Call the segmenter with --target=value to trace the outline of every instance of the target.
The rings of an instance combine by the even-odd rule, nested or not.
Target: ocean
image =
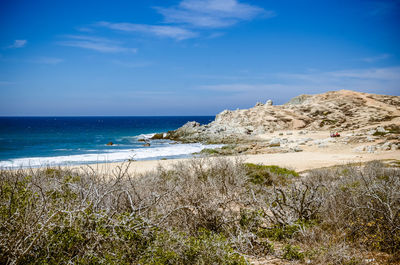
[[[168,140],[152,140],[150,147],[145,147],[138,139],[149,138],[154,134],[176,129],[189,121],[196,121],[202,124],[206,124],[214,120],[215,116],[185,116],[167,117],[160,117],[0,117],[0,168],[36,167],[41,166],[74,165],[82,164],[125,161],[129,159],[138,160],[152,160],[156,159],[189,157],[193,153],[198,152],[205,148],[212,148],[216,145],[208,146],[200,143],[188,144],[175,143]],[[112,146],[106,144],[112,142]]]

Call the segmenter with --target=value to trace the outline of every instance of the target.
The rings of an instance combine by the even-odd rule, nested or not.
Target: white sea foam
[[[55,151],[70,151],[73,149],[62,148],[60,149],[55,149]]]
[[[143,139],[148,140],[152,138],[156,133],[149,133],[147,134],[142,134],[134,136],[126,136],[122,137],[119,139],[117,140],[127,140],[132,143],[137,143],[139,139]]]
[[[111,152],[103,150],[102,153],[90,154],[85,154],[65,156],[43,157],[20,158],[4,161],[0,161],[0,168],[14,168],[25,167],[50,166],[71,164],[90,163],[99,163],[106,162],[123,161],[128,159],[143,160],[157,159],[163,157],[169,157],[189,155],[193,153],[199,152],[205,148],[215,148],[223,146],[221,145],[205,145],[198,143],[193,144],[177,144],[160,147],[117,150]]]
[[[135,136],[135,138],[140,139],[149,139],[153,137],[156,133],[151,133],[147,134],[142,134]]]

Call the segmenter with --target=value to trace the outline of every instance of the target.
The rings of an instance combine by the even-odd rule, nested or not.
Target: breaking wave
[[[151,160],[163,158],[169,158],[184,157],[194,153],[199,152],[205,148],[215,148],[223,146],[221,145],[206,145],[198,143],[192,144],[170,144],[162,147],[142,148],[125,149],[115,150],[102,150],[101,153],[95,153],[74,155],[45,157],[38,157],[20,158],[2,161],[0,161],[0,167],[5,168],[35,167],[44,166],[71,165],[80,164],[115,162],[124,161],[129,159],[140,160]]]

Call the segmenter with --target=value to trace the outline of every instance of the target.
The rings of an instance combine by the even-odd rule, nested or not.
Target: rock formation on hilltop
[[[380,122],[389,121],[399,122],[400,112],[400,97],[364,93],[345,90],[341,90],[314,95],[301,95],[294,98],[284,105],[272,105],[272,101],[267,101],[267,104],[257,103],[254,107],[249,109],[225,110],[217,115],[214,121],[206,125],[201,125],[196,122],[190,122],[178,129],[167,133],[165,138],[190,142],[204,141],[211,142],[230,142],[247,139],[252,136],[255,136],[279,130],[337,130],[341,131],[352,130],[370,125],[379,124]]]

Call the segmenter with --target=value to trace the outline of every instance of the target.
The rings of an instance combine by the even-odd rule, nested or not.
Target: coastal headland
[[[349,163],[359,163],[375,160],[395,160],[400,158],[400,97],[364,93],[346,90],[341,90],[314,95],[301,95],[291,99],[288,103],[281,105],[273,105],[272,101],[268,99],[265,103],[258,103],[251,109],[225,110],[218,114],[213,122],[203,125],[196,122],[189,122],[176,130],[153,135],[152,139],[165,139],[187,143],[195,142],[224,144],[222,148],[206,149],[194,156],[215,156],[241,157],[245,162],[288,167],[300,171]],[[154,169],[158,166],[169,166],[183,159],[171,159],[169,160],[137,161],[131,162],[130,171],[141,173]],[[107,172],[122,163],[98,163],[91,166],[102,172]],[[337,132],[339,137],[332,137]]]

